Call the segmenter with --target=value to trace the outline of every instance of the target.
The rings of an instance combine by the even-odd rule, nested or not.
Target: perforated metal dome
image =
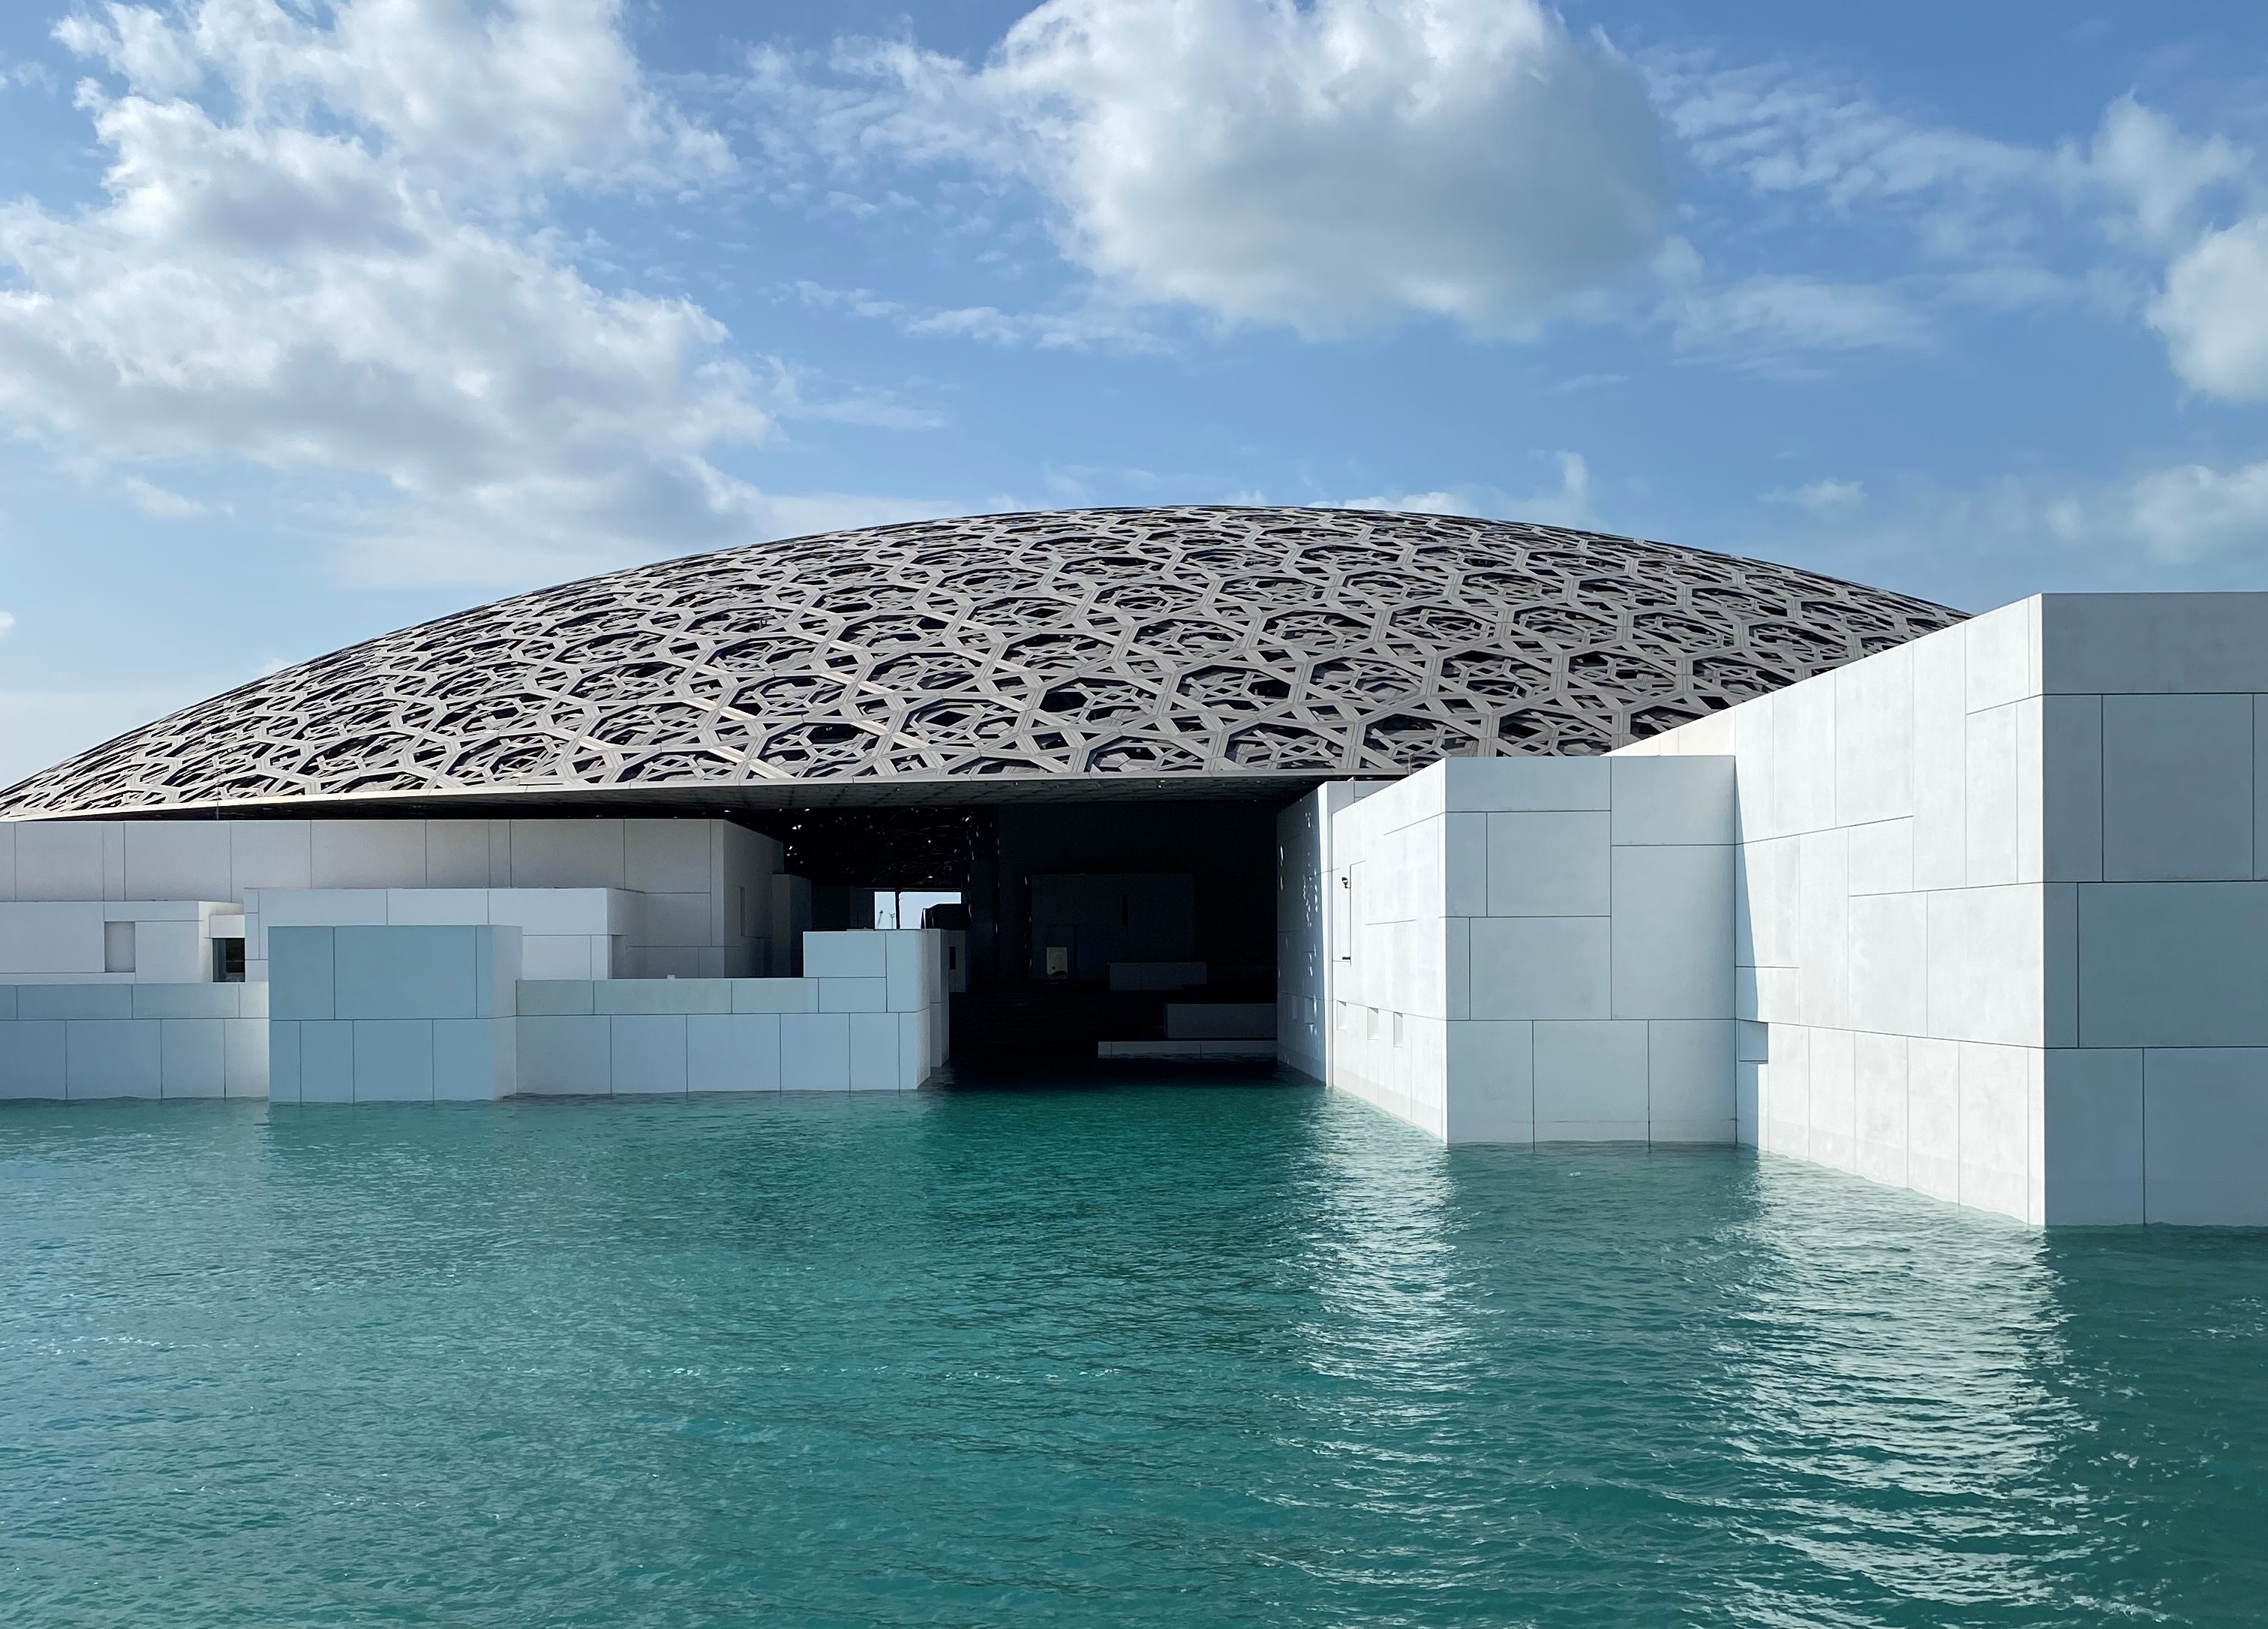
[[[1560,528],[1425,515],[1271,508],[1186,507],[1005,515],[874,527],[677,558],[519,596],[381,638],[268,676],[140,728],[0,792],[0,814],[18,816],[421,805],[660,805],[702,808],[1278,793],[1331,776],[1406,773],[1446,755],[1602,752],[1960,620],[1947,608],[1773,564]]]

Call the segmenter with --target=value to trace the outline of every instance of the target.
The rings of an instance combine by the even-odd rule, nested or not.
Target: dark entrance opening
[[[784,844],[785,869],[826,889],[944,889],[961,893],[967,913],[968,989],[953,999],[952,1050],[956,1077],[1096,1070],[1099,1043],[1164,1040],[1167,1006],[1273,1004],[1276,977],[1275,802],[1172,800],[810,810],[741,816]]]

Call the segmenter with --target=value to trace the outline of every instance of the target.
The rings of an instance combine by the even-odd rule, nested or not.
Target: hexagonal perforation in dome
[[[499,601],[285,669],[118,738],[0,793],[0,814],[27,817],[166,808],[284,807],[344,800],[702,789],[983,783],[1286,776],[1410,771],[1446,753],[1594,753],[1610,749],[1960,620],[1949,608],[1782,566],[1558,528],[1434,515],[1194,506],[982,517],[870,528],[681,557]]]

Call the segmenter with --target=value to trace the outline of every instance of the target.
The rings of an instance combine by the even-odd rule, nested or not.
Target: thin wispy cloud
[[[1562,451],[1550,456],[1558,473],[1556,489],[1530,490],[1517,493],[1490,484],[1476,483],[1425,491],[1372,495],[1344,500],[1328,506],[1393,512],[1438,513],[1510,519],[1580,529],[1598,527],[1602,522],[1594,504],[1591,472],[1587,460],[1579,453]]]
[[[1815,513],[1819,513],[1853,507],[1866,502],[1866,490],[1860,483],[1827,478],[1798,487],[1773,489],[1761,495],[1761,501],[1769,504],[1790,505]]]

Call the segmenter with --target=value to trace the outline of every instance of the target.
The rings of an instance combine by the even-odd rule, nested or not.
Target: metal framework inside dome
[[[683,557],[519,596],[373,640],[257,681],[118,738],[0,793],[0,815],[36,816],[514,799],[606,806],[673,800],[716,807],[1082,796],[1186,785],[1194,776],[1217,796],[1334,776],[1406,773],[1447,755],[1600,753],[1961,620],[1950,608],[1774,564],[1556,527],[1428,515],[1277,508],[1191,507],[990,515],[838,533]]]

